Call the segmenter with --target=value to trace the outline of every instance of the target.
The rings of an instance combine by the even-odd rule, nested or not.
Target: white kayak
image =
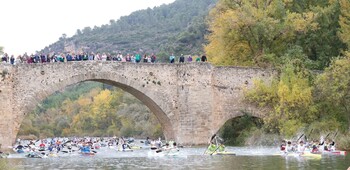
[[[148,152],[148,156],[154,156],[158,157],[169,156],[169,157],[178,156],[180,155],[180,150],[176,149],[172,149],[168,150],[152,150]]]

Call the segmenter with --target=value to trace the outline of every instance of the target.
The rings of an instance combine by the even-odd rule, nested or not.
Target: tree
[[[350,130],[350,69],[350,53],[347,53],[345,58],[342,58],[334,60],[329,68],[326,69],[324,73],[319,76],[316,82],[316,89],[315,94],[319,94],[315,97],[318,104],[319,111],[322,117],[328,118],[333,118],[335,119],[344,126],[348,125],[348,129]]]
[[[318,25],[315,21],[316,17],[315,13],[311,11],[296,13],[298,12],[291,12],[286,9],[286,1],[278,0],[258,0],[254,1],[246,0],[220,0],[215,8],[211,12],[209,18],[209,25],[211,33],[208,37],[209,44],[205,46],[205,51],[213,63],[223,65],[244,65],[249,66],[253,65],[262,66],[272,66],[280,56],[282,56],[287,49],[294,45],[297,36],[304,34],[312,30],[316,30]]]
[[[265,108],[269,108],[270,112],[264,118],[265,127],[273,132],[279,132],[287,137],[291,137],[299,130],[314,119],[315,111],[313,104],[312,92],[312,88],[307,70],[303,69],[303,64],[297,59],[286,64],[279,77],[273,81],[271,85],[267,85],[262,81],[256,80],[254,89],[245,92],[245,95],[248,102],[255,103],[258,107]]]

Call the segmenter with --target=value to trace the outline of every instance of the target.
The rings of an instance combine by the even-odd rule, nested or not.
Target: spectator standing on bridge
[[[15,60],[14,55],[11,55],[10,62],[13,66],[15,62]]]
[[[91,52],[88,57],[88,59],[89,61],[94,60],[94,54],[95,53]]]
[[[169,58],[170,62],[171,63],[175,63],[175,57],[173,53]]]
[[[146,63],[148,62],[148,59],[146,54],[144,54],[143,58],[143,62]]]
[[[132,60],[129,60],[133,63],[136,63],[136,60],[134,55],[131,55],[130,59]]]
[[[129,53],[128,53],[125,58],[126,62],[131,62],[131,58]]]
[[[9,62],[8,61],[8,55],[9,54],[5,53],[2,58],[2,62],[5,63]]]
[[[73,59],[72,56],[68,53],[67,52],[66,58],[67,62],[70,61],[74,60]]]
[[[138,52],[135,56],[135,62],[138,63],[141,61],[141,56]]]
[[[107,56],[104,52],[101,57],[102,62],[103,61],[107,61]]]

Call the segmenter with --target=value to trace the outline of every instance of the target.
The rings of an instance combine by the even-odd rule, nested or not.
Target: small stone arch
[[[255,112],[252,110],[240,110],[242,111],[233,112],[229,114],[228,114],[224,117],[218,121],[218,122],[215,127],[214,125],[213,132],[213,134],[216,133],[214,134],[218,133],[219,130],[223,127],[226,122],[232,119],[238,118],[243,116],[247,114],[253,117],[262,119],[263,117],[263,116],[260,112],[259,114]]]

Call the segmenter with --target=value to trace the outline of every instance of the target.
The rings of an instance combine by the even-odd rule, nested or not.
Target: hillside
[[[171,53],[198,54],[202,53],[202,46],[205,41],[204,36],[207,32],[206,18],[211,8],[215,5],[216,0],[178,0],[171,4],[147,9],[134,12],[128,16],[124,16],[116,21],[111,18],[110,23],[95,28],[86,27],[82,30],[78,29],[75,35],[69,38],[64,35],[56,42],[43,49],[42,52],[48,53],[53,52],[106,52],[115,53],[119,52],[126,53],[131,53],[140,51],[144,53],[158,53],[158,58],[167,56]]]

